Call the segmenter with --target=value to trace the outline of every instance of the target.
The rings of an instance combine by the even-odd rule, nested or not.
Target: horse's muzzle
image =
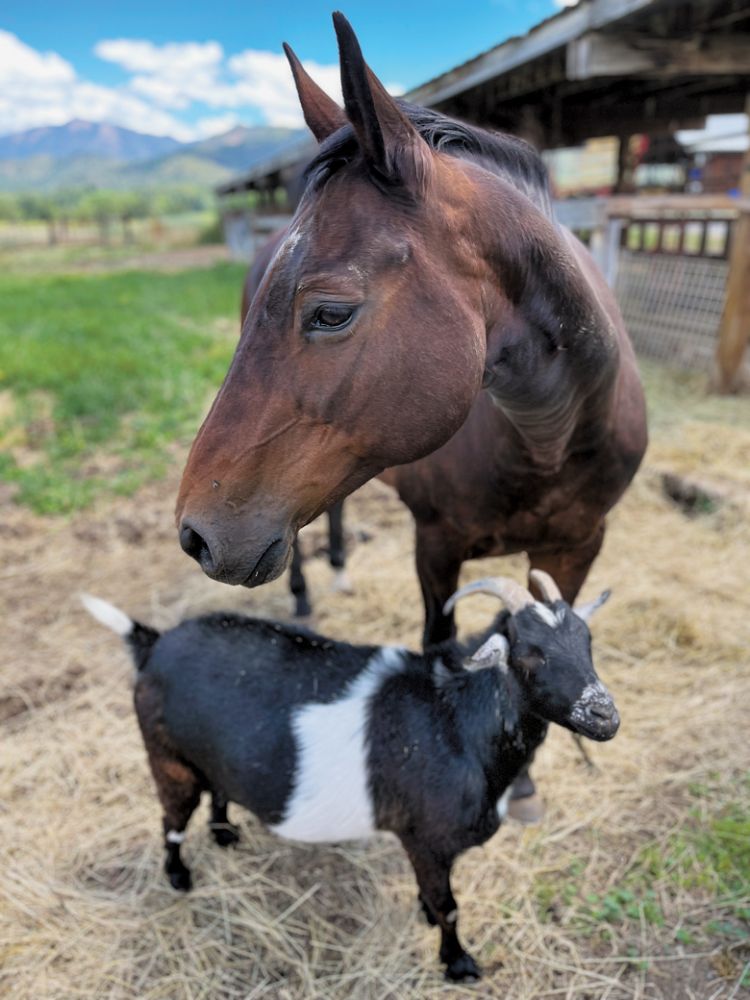
[[[242,543],[234,543],[231,537],[220,536],[193,519],[185,518],[179,528],[179,540],[183,551],[197,561],[205,574],[216,581],[232,585],[257,586],[275,579],[284,571],[291,554],[291,544],[287,536],[289,532],[273,532],[262,536],[255,545],[243,538]]]

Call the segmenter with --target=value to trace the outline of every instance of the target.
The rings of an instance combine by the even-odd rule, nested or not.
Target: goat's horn
[[[562,595],[559,588],[552,577],[545,571],[538,569],[532,569],[529,574],[529,580],[536,585],[542,595],[543,600],[549,603],[563,600]]]
[[[459,599],[473,593],[486,593],[500,598],[513,615],[524,607],[534,603],[534,598],[528,590],[513,580],[503,577],[486,578],[466,585],[454,593],[445,604],[443,610],[444,614],[448,615]]]

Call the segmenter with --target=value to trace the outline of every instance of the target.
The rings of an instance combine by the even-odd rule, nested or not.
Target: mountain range
[[[271,154],[288,140],[303,133],[299,130],[266,126],[247,127],[238,126],[223,134],[196,142],[182,143],[172,138],[148,135],[107,123],[94,123],[76,119],[64,125],[37,128],[0,137],[0,191],[49,191],[60,188],[85,187],[130,189],[182,184],[214,186],[247,169],[259,159]]]

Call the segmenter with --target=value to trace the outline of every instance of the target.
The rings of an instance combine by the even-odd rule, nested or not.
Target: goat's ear
[[[474,670],[490,667],[498,667],[505,673],[508,668],[509,644],[506,638],[498,633],[493,633],[468,660],[465,665],[467,669]]]
[[[335,12],[333,18],[339,46],[341,77],[346,113],[354,129],[360,147],[370,170],[381,178],[393,184],[401,184],[416,194],[424,190],[431,166],[430,150],[408,119],[365,62],[358,40],[351,26],[343,14]]]
[[[305,121],[317,140],[321,142],[348,122],[344,112],[319,86],[306,71],[296,55],[287,43],[282,44],[291,68]]]
[[[604,590],[594,601],[582,605],[576,606],[573,610],[576,615],[585,622],[588,622],[595,612],[608,600],[611,595],[611,590]]]

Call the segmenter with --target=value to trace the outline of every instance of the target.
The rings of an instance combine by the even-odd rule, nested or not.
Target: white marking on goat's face
[[[551,628],[555,628],[562,623],[562,619],[553,611],[540,602],[535,602],[531,609],[541,620]]]
[[[512,785],[509,786],[498,800],[496,807],[497,815],[501,822],[507,817],[508,806],[512,792]]]
[[[389,676],[403,669],[407,659],[402,649],[384,647],[374,656],[337,701],[327,704],[307,704],[297,711],[292,723],[297,752],[296,773],[293,792],[286,807],[284,821],[270,828],[279,836],[306,842],[327,842],[365,838],[376,832],[367,765],[368,748],[366,738],[369,702]]]
[[[173,830],[169,830],[166,835],[166,842],[172,844],[182,844],[185,838],[185,831],[180,832]]]

